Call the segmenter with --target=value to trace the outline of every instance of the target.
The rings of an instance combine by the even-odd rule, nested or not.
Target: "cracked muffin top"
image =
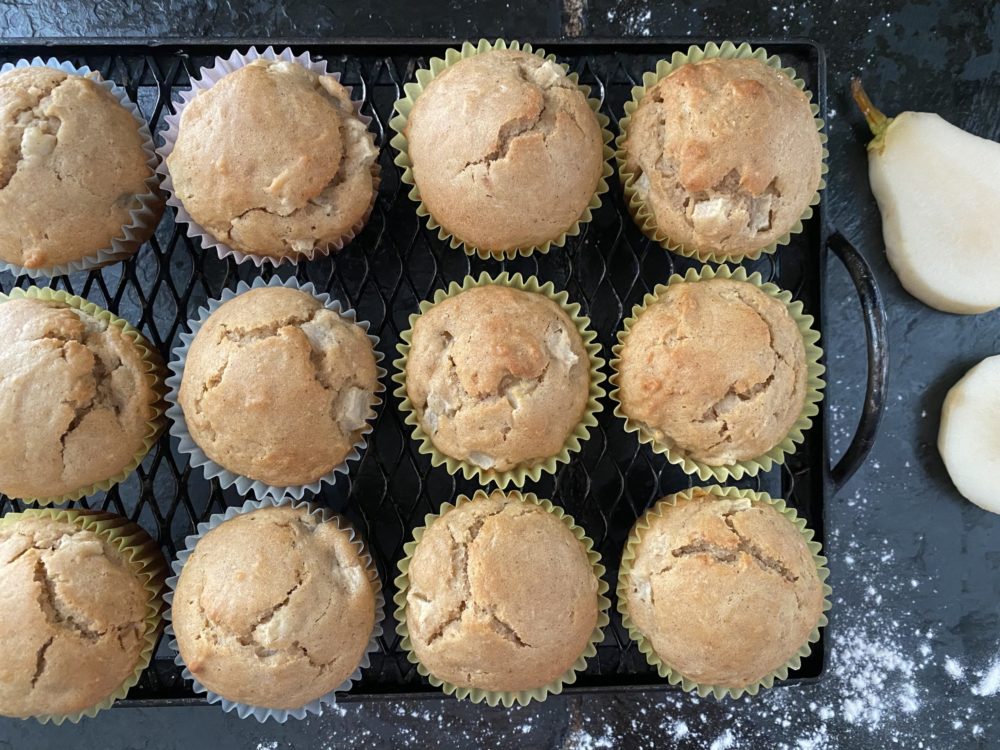
[[[149,192],[145,181],[152,176],[137,120],[112,94],[88,78],[41,66],[14,69],[0,75],[0,260],[33,269],[50,267],[85,258],[112,247],[112,239],[124,237],[123,228],[131,222],[129,212],[139,206],[136,196]]]
[[[564,310],[546,295],[498,285],[476,286],[439,302],[415,319],[406,367],[406,390],[422,428],[440,452],[485,470],[505,471],[534,465],[558,454],[581,420],[589,397],[590,361],[578,328]]]
[[[671,240],[691,250],[741,257],[776,242],[794,226],[816,193],[821,179],[822,145],[807,96],[788,76],[754,59],[710,59],[681,66],[646,91],[629,123],[624,147],[627,169],[635,175],[637,192],[654,216],[657,228]]]
[[[372,343],[361,327],[328,308],[309,293],[286,287],[265,287],[248,290],[224,303],[209,316],[192,341],[184,367],[178,399],[191,437],[210,459],[230,471],[277,487],[313,483],[343,462],[361,437],[367,421],[373,414],[378,374]]]
[[[526,52],[509,50],[480,53],[449,66],[433,79],[416,100],[405,130],[414,178],[420,192],[420,198],[435,220],[454,236],[472,247],[494,252],[531,248],[558,238],[579,220],[597,189],[603,165],[603,141],[600,125],[583,92],[569,79],[560,65]]]
[[[149,593],[121,553],[96,533],[71,522],[29,515],[0,527],[0,599],[3,603],[3,615],[0,619],[0,715],[15,717],[74,714],[100,703],[132,675],[139,661],[144,643]]]
[[[349,235],[367,219],[377,185],[377,152],[372,135],[357,115],[347,90],[331,75],[319,75],[294,62],[258,60],[227,75],[195,96],[182,112],[176,144],[167,159],[174,191],[194,221],[220,242],[245,253],[273,258],[311,256],[314,250],[326,250]]]
[[[231,701],[253,706],[280,709],[297,709],[338,688],[359,666],[371,639],[375,621],[376,589],[365,564],[348,532],[309,513],[308,507],[267,507],[234,516],[202,536],[182,569],[174,593],[171,617],[180,653],[190,672],[208,689]]]
[[[804,408],[807,388],[807,368],[804,340],[786,305],[750,282],[716,278],[709,280],[673,283],[640,313],[625,337],[619,357],[619,400],[622,412],[649,432],[656,441],[696,461],[717,467],[761,457],[785,438]]]
[[[142,451],[158,397],[146,376],[146,366],[140,348],[117,327],[62,302],[20,298],[0,302],[0,422],[6,427],[0,435],[0,492],[15,498],[46,499],[74,492],[117,475]]]
[[[798,652],[822,617],[824,592],[815,561],[802,533],[789,519],[767,502],[722,497],[697,487],[690,498],[679,497],[674,506],[662,501],[648,513],[649,528],[641,532],[626,586],[628,612],[636,627],[650,642],[658,658],[682,675],[702,685],[732,688],[747,687],[778,669]]]
[[[405,615],[412,646],[419,661],[437,678],[458,686],[494,691],[522,691],[541,687],[563,676],[584,652],[598,620],[598,581],[584,546],[564,521],[537,504],[497,491],[447,511],[427,528],[411,557]]]

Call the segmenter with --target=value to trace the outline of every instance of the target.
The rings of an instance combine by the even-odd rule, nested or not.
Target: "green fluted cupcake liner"
[[[829,576],[826,557],[821,554],[822,546],[813,539],[814,533],[798,515],[783,499],[773,498],[766,493],[732,487],[713,486],[697,487],[670,495],[660,500],[638,520],[631,530],[622,555],[616,592],[618,610],[622,617],[623,624],[649,664],[657,669],[659,675],[673,685],[680,685],[686,692],[697,692],[702,698],[710,694],[719,700],[726,696],[736,699],[745,694],[755,696],[761,688],[770,689],[775,682],[787,679],[789,671],[800,668],[802,659],[810,654],[812,645],[820,639],[820,629],[829,624],[826,614],[831,608],[832,589],[826,582]],[[704,491],[721,498],[747,498],[753,503],[766,503],[772,506],[790,521],[803,536],[815,562],[824,597],[821,616],[804,643],[782,666],[753,683],[737,688],[701,684],[688,678],[665,662],[656,654],[651,643],[632,620],[628,608],[629,575],[636,555],[636,550],[653,517],[662,515],[663,509],[675,505],[679,499],[690,499],[695,491]]]
[[[814,317],[805,313],[802,301],[793,301],[791,293],[770,282],[765,283],[758,272],[748,275],[745,268],[739,266],[734,270],[725,265],[716,269],[706,266],[698,270],[689,268],[683,277],[677,274],[672,275],[666,284],[657,285],[624,321],[612,351],[611,397],[615,402],[614,414],[624,420],[625,431],[636,434],[640,443],[648,444],[654,452],[665,455],[670,463],[680,466],[686,474],[696,475],[702,480],[724,481],[731,478],[739,480],[745,476],[756,476],[760,471],[769,472],[775,465],[781,465],[804,439],[804,434],[812,425],[812,419],[817,415],[825,382],[822,378],[825,368],[820,362],[823,352],[818,343],[820,335],[813,327]],[[671,285],[681,283],[696,283],[714,278],[729,279],[753,284],[770,296],[782,302],[797,325],[804,343],[807,369],[807,381],[805,399],[801,413],[786,436],[776,445],[761,456],[728,465],[710,465],[693,459],[678,449],[658,441],[648,426],[630,418],[623,410],[620,391],[620,358],[624,343],[632,326],[647,307],[658,300],[659,296]]]
[[[570,79],[587,98],[588,104],[598,118],[604,144],[602,173],[593,196],[577,221],[565,232],[544,244],[501,251],[484,250],[467,244],[438,223],[422,201],[413,172],[413,165],[408,152],[408,143],[405,131],[409,116],[419,96],[429,83],[446,68],[463,59],[487,52],[507,49],[533,54],[544,60],[555,61],[555,55],[547,55],[543,49],[534,50],[531,44],[499,39],[493,42],[481,38],[478,43],[464,42],[460,48],[447,48],[444,58],[430,57],[429,67],[416,70],[416,82],[404,84],[404,95],[395,104],[396,115],[388,122],[396,134],[389,143],[398,151],[394,163],[403,170],[401,180],[411,188],[408,195],[417,205],[418,216],[427,218],[428,229],[437,230],[439,239],[448,241],[453,249],[461,247],[466,253],[484,259],[499,259],[526,256],[534,252],[547,253],[551,247],[564,247],[567,237],[579,235],[582,226],[592,221],[592,214],[602,203],[602,195],[609,190],[607,179],[613,174],[610,161],[614,154],[611,144],[613,136],[608,127],[610,119],[599,111],[600,101],[590,97],[590,87],[579,83],[578,74],[569,72],[568,65],[560,64]]]
[[[166,577],[166,563],[157,543],[138,525],[122,517],[111,513],[81,509],[47,509],[30,509],[17,513],[9,513],[0,518],[0,528],[14,524],[26,517],[47,518],[77,526],[95,533],[120,553],[133,573],[143,584],[149,595],[146,611],[143,645],[134,671],[115,691],[93,706],[72,714],[46,714],[33,717],[40,722],[61,725],[65,720],[75,724],[85,717],[92,718],[99,712],[112,706],[115,701],[123,698],[138,681],[151,660],[156,646],[162,624],[163,601],[160,594]]]
[[[401,342],[396,346],[400,356],[394,362],[395,371],[391,379],[398,385],[393,394],[400,399],[400,408],[405,416],[405,423],[413,427],[413,439],[418,442],[418,452],[430,456],[432,466],[444,466],[451,475],[461,471],[466,480],[475,478],[483,484],[496,483],[501,490],[509,485],[521,487],[527,479],[537,481],[543,473],[554,473],[559,464],[569,462],[571,453],[579,452],[582,443],[589,438],[591,428],[597,425],[597,415],[603,407],[599,400],[607,393],[601,384],[606,378],[601,371],[605,363],[600,356],[600,345],[596,340],[596,333],[589,328],[590,319],[580,314],[580,303],[570,303],[567,291],[557,291],[551,282],[540,284],[536,277],[523,278],[520,274],[502,273],[494,277],[484,272],[477,278],[467,275],[461,283],[453,282],[445,289],[438,289],[431,300],[420,301],[419,312],[409,316],[409,329],[401,333]],[[406,370],[413,329],[418,317],[447,298],[453,297],[472,288],[486,285],[499,285],[545,296],[557,304],[572,320],[583,341],[590,365],[589,395],[581,420],[565,442],[559,453],[531,466],[522,466],[506,471],[487,470],[475,464],[448,456],[435,447],[431,438],[424,430],[406,389]]]
[[[67,292],[44,287],[30,287],[26,289],[14,288],[7,294],[0,293],[0,304],[11,300],[25,298],[59,302],[79,310],[109,326],[117,326],[134,344],[140,352],[146,369],[145,376],[150,388],[149,417],[147,421],[147,431],[141,448],[121,471],[104,480],[58,496],[42,498],[16,498],[27,502],[42,505],[59,504],[80,499],[100,491],[106,491],[127,478],[139,465],[159,436],[165,426],[164,381],[164,365],[158,352],[135,327],[123,319],[85,299]]]
[[[576,525],[572,517],[546,499],[540,499],[532,493],[525,493],[515,490],[503,493],[510,498],[536,505],[560,519],[571,531],[584,547],[598,582],[598,618],[590,640],[574,664],[560,677],[547,684],[531,690],[513,691],[489,691],[477,688],[462,687],[442,680],[433,675],[417,658],[409,635],[406,598],[409,590],[409,568],[411,559],[425,532],[434,522],[454,508],[489,497],[490,493],[480,489],[471,498],[461,494],[454,503],[443,503],[438,513],[425,515],[423,526],[414,529],[413,540],[404,544],[404,556],[398,563],[400,574],[394,581],[397,591],[393,598],[397,623],[396,632],[402,637],[401,646],[406,652],[407,658],[432,685],[441,688],[444,693],[462,700],[467,699],[474,703],[486,703],[491,706],[502,705],[509,708],[515,703],[523,706],[532,701],[543,701],[550,695],[559,695],[565,686],[575,683],[578,672],[585,670],[587,660],[596,655],[596,646],[603,641],[603,631],[609,622],[610,601],[606,595],[610,587],[604,579],[605,568],[600,562],[600,554],[595,550],[593,541],[580,526]]]
[[[615,142],[616,147],[615,156],[628,210],[644,235],[670,251],[705,262],[738,262],[744,259],[756,260],[763,254],[774,253],[779,246],[787,244],[792,236],[801,232],[805,221],[813,216],[813,207],[820,202],[820,191],[825,188],[829,154],[826,144],[829,138],[823,131],[825,124],[819,116],[820,108],[813,100],[812,93],[805,89],[805,82],[797,76],[793,68],[783,66],[778,55],[769,55],[764,48],[755,48],[746,43],[738,45],[726,40],[723,44],[710,43],[702,47],[691,45],[686,53],[675,52],[670,59],[658,61],[654,70],[643,74],[642,85],[633,87],[631,100],[624,105],[625,116],[620,121],[620,133]],[[799,219],[789,232],[763,248],[745,254],[733,254],[717,251],[706,251],[685,247],[682,243],[674,242],[658,228],[652,211],[638,193],[635,174],[627,169],[625,143],[631,118],[648,89],[683,65],[711,58],[728,59],[755,59],[786,75],[807,95],[822,145],[821,177],[817,190]]]

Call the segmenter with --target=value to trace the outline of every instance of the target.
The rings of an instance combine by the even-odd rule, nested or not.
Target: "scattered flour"
[[[965,673],[964,667],[955,659],[951,657],[946,657],[944,661],[944,668],[947,674],[953,679],[957,681],[964,681]]]
[[[979,696],[994,696],[1000,689],[1000,658],[998,658],[982,676],[981,680],[976,686],[972,688],[972,694]]]
[[[710,750],[728,750],[734,746],[735,739],[731,730],[727,729],[710,745]]]
[[[619,6],[608,11],[607,17],[608,21],[620,25],[624,34],[630,36],[650,36],[652,32],[652,10],[642,2],[640,3],[624,3]]]
[[[573,731],[567,736],[564,746],[576,750],[598,750],[618,748],[619,744],[612,732],[610,728],[605,728],[604,734],[600,736],[595,736],[584,729],[578,729]]]

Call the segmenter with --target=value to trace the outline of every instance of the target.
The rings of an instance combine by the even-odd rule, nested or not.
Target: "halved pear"
[[[856,78],[852,84],[852,92],[875,137],[868,146],[870,183],[881,212],[888,260],[906,290],[925,304],[946,312],[966,314],[982,313],[1000,306],[1000,144],[968,133],[932,113],[905,112],[891,119],[874,107]]]
[[[938,439],[938,448],[952,481],[961,494],[975,504],[991,512],[1000,513],[1000,421],[1000,356],[993,356],[985,359],[968,371],[965,376],[952,387],[944,401]]]

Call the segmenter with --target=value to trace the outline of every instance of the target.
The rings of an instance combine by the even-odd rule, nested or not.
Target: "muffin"
[[[532,500],[496,491],[448,508],[424,530],[409,558],[403,617],[414,658],[433,678],[456,688],[508,693],[537,690],[563,678],[576,664],[594,638],[602,606],[598,576],[584,543],[571,529],[571,524]]]
[[[650,661],[702,688],[756,692],[754,688],[789,665],[798,666],[797,656],[816,636],[818,626],[824,623],[825,593],[818,562],[808,544],[812,532],[804,532],[763,495],[717,486],[692,490],[662,499],[633,528],[623,559],[618,598],[632,636],[652,649]]]
[[[190,436],[209,459],[231,472],[275,486],[303,485],[316,481],[343,463],[361,439],[376,400],[378,373],[373,345],[363,328],[325,306],[313,295],[295,288],[272,286],[251,289],[221,304],[198,329],[184,360],[178,399]]]
[[[132,223],[131,211],[141,208],[138,196],[151,192],[145,181],[153,177],[138,120],[109,91],[88,78],[43,66],[15,68],[0,75],[0,260],[29,269],[44,269],[88,258],[112,247],[112,239],[124,238],[124,227]]]
[[[804,339],[786,304],[751,282],[734,278],[716,277],[703,280],[678,281],[660,289],[620,337],[621,347],[616,364],[620,412],[661,446],[694,461],[711,466],[727,466],[761,457],[784,440],[804,410],[809,376]]]
[[[226,75],[209,88],[203,89],[183,108],[176,140],[166,160],[174,191],[193,220],[217,241],[246,254],[276,258],[313,257],[314,252],[342,246],[366,222],[378,186],[377,150],[372,135],[358,116],[348,92],[333,75],[321,75],[291,61],[258,59]]]
[[[0,599],[3,603],[3,615],[0,619],[0,715],[11,717],[70,718],[75,721],[84,711],[90,715],[125,693],[148,662],[158,626],[160,604],[156,594],[162,582],[163,558],[150,563],[145,575],[127,547],[123,549],[108,533],[102,533],[90,522],[116,518],[106,513],[80,512],[29,511],[0,520]],[[130,534],[135,544],[139,538],[158,557],[154,543],[134,525],[119,519],[118,537]]]
[[[560,453],[585,414],[590,392],[590,362],[587,349],[575,323],[557,302],[543,294],[491,283],[472,287],[437,302],[415,318],[405,366],[405,389],[422,431],[440,453],[483,470],[496,473],[537,465]]]
[[[267,506],[235,515],[202,535],[181,569],[175,587],[170,615],[179,653],[189,671],[206,689],[233,703],[275,709],[296,709],[317,700],[340,687],[362,663],[374,633],[378,587],[367,557],[363,558],[351,532],[333,521],[324,521],[306,505]]]
[[[821,183],[823,148],[809,98],[788,75],[754,58],[732,59],[708,58],[678,66],[673,72],[647,88],[623,131],[624,168],[640,201],[650,213],[653,232],[689,254],[709,254],[716,260],[737,259],[773,246],[793,229],[814,199]]]
[[[48,501],[71,499],[96,491],[98,483],[119,481],[138,464],[158,431],[159,395],[154,374],[159,370],[158,358],[135,331],[121,321],[75,297],[49,298],[14,297],[0,303],[0,391],[0,422],[6,427],[0,435],[0,492],[15,498]]]
[[[419,198],[435,221],[447,232],[474,249],[501,255],[517,250],[527,250],[557,240],[577,224],[597,191],[604,163],[604,142],[601,126],[586,97],[558,63],[530,53],[511,49],[486,51],[454,62],[433,78],[416,99],[404,130]]]

